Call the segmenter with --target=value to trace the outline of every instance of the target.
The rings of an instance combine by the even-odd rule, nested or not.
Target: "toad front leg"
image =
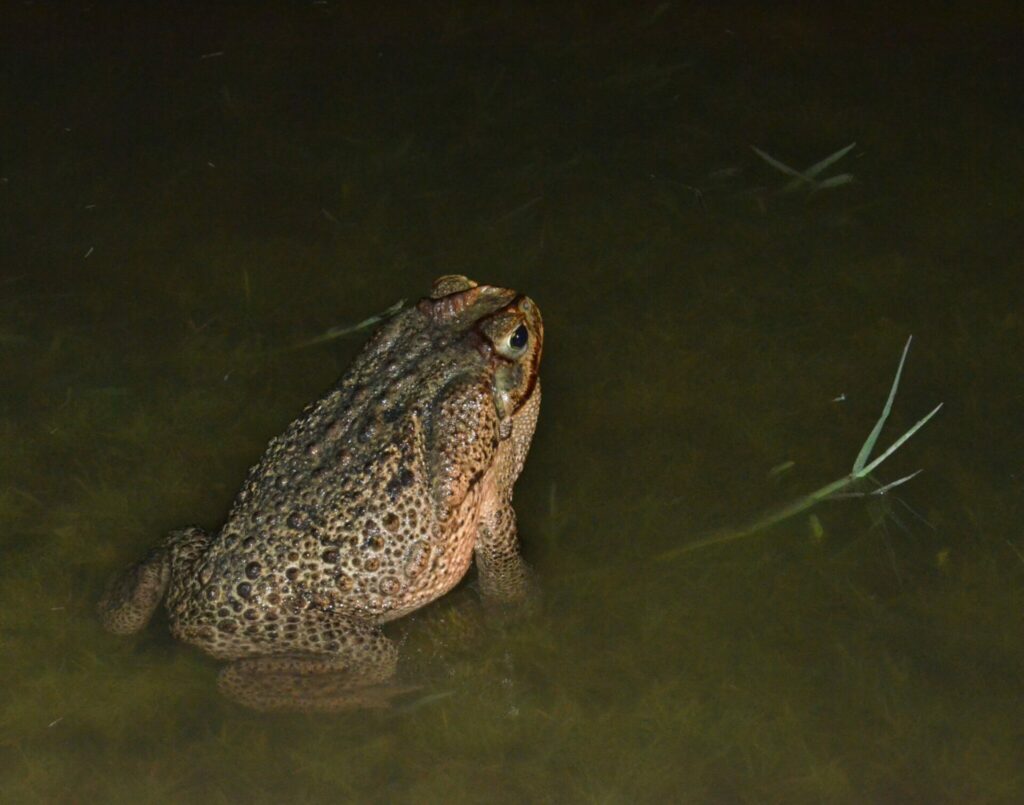
[[[481,594],[489,603],[504,604],[520,603],[527,599],[530,589],[530,569],[521,556],[517,535],[515,512],[508,501],[482,514],[475,546],[475,556]]]

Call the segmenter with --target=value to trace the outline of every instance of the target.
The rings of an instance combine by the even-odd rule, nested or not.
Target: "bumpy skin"
[[[165,595],[173,635],[231,663],[220,674],[222,691],[253,708],[326,710],[384,704],[401,688],[392,683],[398,652],[377,628],[442,596],[463,578],[475,554],[482,593],[487,600],[510,604],[526,596],[529,570],[520,556],[511,497],[535,428],[541,397],[538,371],[543,339],[541,315],[533,301],[510,290],[477,284],[459,275],[437,279],[429,296],[380,327],[339,383],[275,438],[249,474],[221,530],[211,536],[197,526],[174,531],[143,560],[114,580],[98,606],[105,628],[121,635],[142,629]]]

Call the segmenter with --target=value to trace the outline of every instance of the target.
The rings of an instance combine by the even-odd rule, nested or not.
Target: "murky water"
[[[4,525],[0,569],[0,781],[5,801],[1013,802],[1024,798],[1024,563],[1021,413],[1024,274],[1021,15],[1013,6],[832,15],[673,3],[554,11],[538,7],[484,12],[466,4],[361,10],[330,2],[224,12],[23,4],[5,10],[3,97],[0,489]],[[342,372],[366,334],[296,350],[289,347],[423,293],[435,275],[458,272],[529,293],[545,314],[544,410],[516,501],[525,552],[543,584],[542,611],[522,621],[488,623],[470,586],[387,629],[403,643],[402,675],[424,687],[399,708],[334,716],[258,715],[217,697],[215,661],[171,640],[162,619],[131,640],[103,634],[92,611],[106,578],[176,525],[216,526],[263,445]],[[749,537],[662,560],[663,554],[788,503],[847,473],[883,406],[904,341],[915,336],[881,448],[942,400],[946,407],[874,474],[879,484],[924,471],[886,496],[835,499]],[[854,141],[855,148],[790,193],[779,192],[792,179],[749,147],[801,172]]]

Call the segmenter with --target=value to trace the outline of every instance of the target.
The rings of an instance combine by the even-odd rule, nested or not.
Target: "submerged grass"
[[[878,31],[791,12],[666,4],[652,10],[483,11],[455,3],[436,11],[211,9],[161,20],[142,10],[87,23],[26,4],[10,25],[28,43],[94,37],[43,76],[44,56],[19,43],[5,102],[24,113],[4,133],[3,224],[20,279],[0,286],[5,391],[0,408],[0,518],[4,523],[0,586],[0,786],[10,802],[462,801],[1013,802],[1024,798],[1020,756],[1024,591],[1019,419],[1022,252],[1012,224],[1021,215],[1019,137],[1001,94],[1006,65],[976,28],[977,73],[965,79],[957,34],[925,31],[951,51],[922,49],[908,62],[872,47]],[[388,628],[403,643],[403,673],[425,688],[410,708],[330,718],[249,714],[216,697],[216,663],[170,640],[161,618],[136,639],[102,634],[92,608],[108,575],[187,521],[215,527],[262,446],[342,371],[360,337],[284,349],[426,290],[434,275],[459,271],[530,293],[545,313],[544,414],[516,499],[526,552],[542,579],[543,609],[535,618],[498,624],[481,617],[469,590]],[[930,468],[905,494],[934,528],[886,535],[853,500],[821,504],[815,536],[798,520],[774,523],[772,539],[744,540],[670,564],[647,560],[827,478],[869,426],[885,388],[877,370],[910,330],[919,336],[914,382],[902,388],[900,410],[921,410],[942,394],[948,409],[915,446],[914,465]],[[839,192],[750,204],[751,140],[776,153],[823,153],[854,138],[865,145],[856,183]],[[903,26],[941,26],[936,16],[907,14]],[[911,470],[890,455],[895,478]],[[785,474],[750,471],[789,463]]]
[[[857,145],[853,142],[803,170],[794,169],[758,148],[751,145],[752,150],[765,162],[784,174],[793,177],[779,192],[788,193],[802,188],[815,192],[842,186],[848,184],[854,180],[854,176],[848,172],[819,180],[818,176],[847,154]]]

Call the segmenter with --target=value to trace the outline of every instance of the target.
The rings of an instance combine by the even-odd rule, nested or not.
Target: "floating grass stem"
[[[287,349],[296,350],[318,345],[367,329],[397,314],[406,303],[404,297],[382,312],[373,315],[355,324],[349,325],[341,325],[333,327],[316,337],[298,343]]]
[[[762,516],[744,527],[716,532],[706,537],[660,554],[656,558],[660,561],[670,560],[703,548],[732,542],[752,535],[803,512],[823,501],[837,496],[866,478],[936,414],[943,407],[941,402],[900,436],[883,453],[873,460],[869,459],[891,410],[912,337],[905,344],[889,395],[880,416],[855,459],[851,472],[813,492]],[[870,494],[882,494],[918,475],[919,470],[896,481],[881,486]]]

